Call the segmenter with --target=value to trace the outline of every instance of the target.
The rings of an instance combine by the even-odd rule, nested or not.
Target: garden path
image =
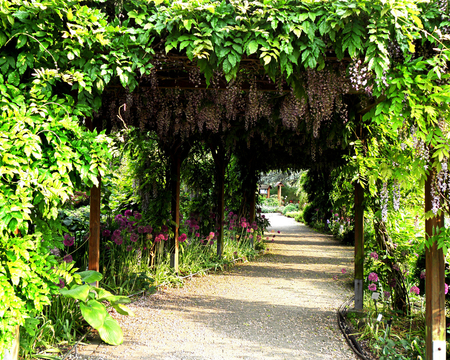
[[[81,349],[79,359],[101,360],[106,359],[204,360],[265,359],[269,360],[290,359],[356,359],[339,330],[336,319],[336,311],[339,305],[351,295],[352,271],[342,274],[342,268],[349,270],[353,267],[353,248],[343,245],[329,236],[316,233],[307,227],[279,214],[268,214],[272,224],[270,238],[275,234],[274,242],[269,242],[268,253],[251,262],[240,264],[227,271],[194,278],[182,288],[161,289],[157,294],[137,299],[130,307],[136,314],[134,318],[117,315],[124,331],[125,342],[116,348],[102,344],[86,355],[87,349]]]

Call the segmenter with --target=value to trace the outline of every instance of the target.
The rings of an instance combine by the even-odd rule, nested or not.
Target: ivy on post
[[[444,286],[445,278],[444,257],[442,248],[438,248],[437,240],[432,242],[431,246],[426,247],[426,283],[425,287],[426,309],[426,360],[446,359],[446,344],[445,303]],[[444,227],[444,217],[442,212],[425,220],[426,236],[428,241],[435,235],[438,228]],[[425,183],[425,213],[431,212],[433,206],[432,204],[433,198],[432,193],[432,186],[434,170],[428,176]]]
[[[359,310],[363,309],[363,289],[364,267],[364,210],[363,206],[364,196],[364,191],[360,183],[355,182],[354,187],[355,219],[355,223],[354,227],[355,231],[355,246],[354,253],[355,273],[354,282],[355,304],[355,309]]]
[[[101,202],[101,178],[102,177],[98,176],[98,185],[93,185],[90,190],[90,212],[89,219],[90,223],[89,228],[89,250],[88,269],[91,270],[99,271],[100,243],[100,218],[101,210],[100,212]],[[86,125],[89,130],[92,131],[95,129],[99,130],[100,125],[97,121],[93,121],[90,119],[86,119]]]

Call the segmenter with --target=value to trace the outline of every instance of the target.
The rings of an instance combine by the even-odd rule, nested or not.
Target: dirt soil
[[[160,289],[157,294],[138,298],[130,306],[137,317],[114,316],[119,320],[124,332],[124,344],[115,347],[102,344],[79,347],[78,355],[72,358],[95,360],[117,359],[200,360],[266,359],[270,360],[289,359],[357,359],[340,333],[336,318],[336,310],[351,294],[353,266],[353,247],[343,245],[329,236],[316,233],[307,227],[279,214],[268,214],[272,226],[266,236],[270,236],[267,254],[254,261],[238,264],[229,271],[193,278],[182,288]],[[342,269],[348,271],[344,275]]]

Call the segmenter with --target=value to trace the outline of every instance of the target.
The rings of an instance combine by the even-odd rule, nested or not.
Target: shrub
[[[287,212],[293,212],[298,210],[298,205],[292,204],[288,204],[288,205],[284,207],[283,212],[282,210],[283,215],[286,215]]]
[[[303,214],[304,222],[307,224],[312,224],[315,219],[316,215],[316,212],[314,208],[313,209],[313,205],[310,204],[306,206],[303,212]]]
[[[295,216],[295,221],[304,223],[305,222],[303,217],[303,213],[304,212],[300,211],[299,210],[298,215]]]

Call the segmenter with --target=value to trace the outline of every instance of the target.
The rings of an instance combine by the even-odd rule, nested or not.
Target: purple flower
[[[181,242],[185,242],[187,238],[187,235],[184,233],[182,234],[178,237],[178,241]]]
[[[69,247],[74,245],[74,237],[70,237],[66,239],[63,242],[64,245]]]
[[[388,291],[384,291],[384,295],[385,299],[389,299],[391,297],[391,293]]]
[[[196,232],[198,233],[195,233],[195,235],[197,238],[200,237],[200,233]]]
[[[138,233],[142,234],[145,233],[145,227],[143,226],[139,226],[138,229]]]
[[[161,231],[164,233],[166,233],[168,231],[168,227],[166,225],[162,225],[161,227]]]
[[[132,252],[132,248],[133,249],[131,245],[129,245],[126,247],[126,251],[130,252],[131,250]]]
[[[133,216],[132,215],[132,211],[131,210],[127,210],[124,212],[124,216],[127,217]]]
[[[61,277],[59,280],[59,284],[56,285],[59,286],[61,289],[65,287],[65,283],[63,279]]]
[[[378,280],[378,275],[375,273],[373,272],[369,274],[368,279],[370,281],[377,282]]]
[[[278,231],[276,232],[279,234],[282,232]]]
[[[130,241],[135,242],[137,241],[139,237],[138,234],[134,233],[133,232],[130,236]]]
[[[111,231],[109,230],[104,230],[102,234],[104,237],[109,237],[111,235]]]
[[[411,293],[415,293],[417,295],[421,294],[420,293],[420,289],[416,286],[415,285],[411,287],[410,292]]]
[[[120,237],[121,233],[122,232],[118,229],[116,229],[113,233],[113,237]]]
[[[210,232],[208,237],[209,239],[213,239],[215,237],[215,233],[214,232]]]
[[[341,271],[342,274],[346,274],[347,270],[344,268],[342,268]]]
[[[140,213],[136,212],[134,216],[135,220],[141,220],[142,219],[142,215]]]
[[[122,220],[122,216],[123,215],[120,214],[116,215],[114,219],[115,219],[116,222],[119,222],[117,221]]]
[[[375,252],[371,252],[370,255],[370,257],[374,259],[374,260],[378,260],[378,254]]]
[[[449,288],[449,287],[445,282],[444,286],[445,284],[445,292],[444,290],[445,295],[447,295]]]
[[[153,229],[150,225],[146,225],[148,226],[145,226],[145,233],[150,233],[154,230]]]
[[[73,257],[69,254],[68,254],[64,256],[63,259],[64,262],[69,263],[73,261]]]
[[[377,289],[376,284],[373,284],[373,283],[369,285],[368,288],[370,291],[376,291]]]
[[[66,233],[67,234],[63,234],[65,235],[63,236],[65,240],[69,239],[70,238],[70,234]]]
[[[121,245],[123,243],[123,239],[119,236],[119,237],[114,238],[114,242],[118,245]]]

